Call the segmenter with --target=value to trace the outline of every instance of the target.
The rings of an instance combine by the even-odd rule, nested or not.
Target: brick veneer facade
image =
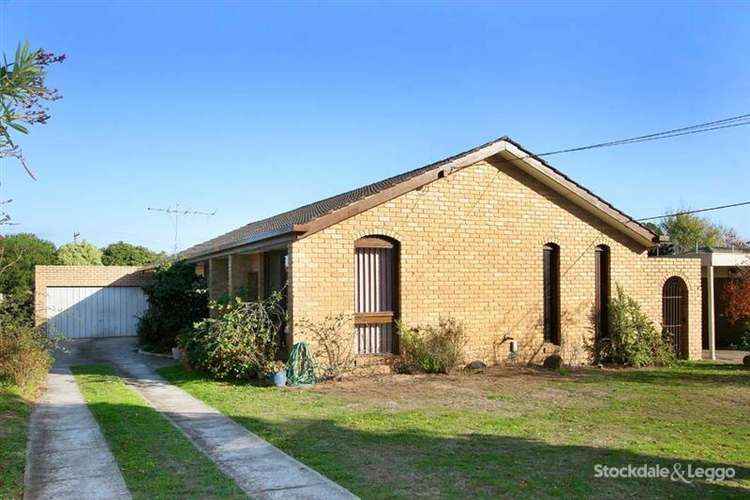
[[[689,358],[701,358],[701,300],[699,259],[647,258],[648,249],[505,161],[485,160],[289,244],[290,312],[293,322],[303,318],[317,320],[328,314],[353,313],[355,305],[354,241],[366,235],[386,235],[400,242],[400,319],[409,324],[437,323],[441,316],[453,316],[463,322],[469,335],[467,358],[498,364],[508,358],[507,336],[518,340],[521,360],[539,360],[553,352],[559,352],[568,363],[584,363],[587,359],[585,344],[593,335],[591,316],[595,297],[595,246],[606,245],[610,248],[612,294],[617,283],[639,302],[658,326],[662,319],[662,286],[670,276],[681,276],[689,291]],[[560,246],[561,345],[543,343],[543,297],[542,248],[548,241]],[[300,332],[293,332],[294,342],[305,340]]]
[[[34,294],[35,306],[35,324],[42,325],[46,319],[46,287],[108,287],[112,286],[127,287],[143,287],[151,281],[151,270],[136,266],[35,266]]]

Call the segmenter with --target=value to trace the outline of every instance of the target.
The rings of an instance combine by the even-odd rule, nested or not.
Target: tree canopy
[[[22,294],[30,295],[33,285],[34,265],[54,265],[59,263],[55,246],[52,242],[41,239],[31,233],[20,233],[0,239],[0,255],[2,255],[0,265],[0,293],[17,295]]]
[[[61,264],[66,265],[102,265],[102,252],[94,245],[85,240],[80,242],[70,242],[59,247],[58,252],[58,257]]]
[[[745,247],[749,243],[742,240],[732,228],[728,228],[704,218],[694,214],[683,213],[675,213],[663,219],[660,225],[648,224],[650,228],[658,234],[666,234],[669,238],[669,243],[663,246],[660,253],[675,253],[690,252],[701,247],[731,246],[736,247]]]
[[[161,262],[164,258],[163,254],[155,252],[145,247],[131,244],[121,241],[109,245],[102,250],[102,264],[108,265],[139,266]]]

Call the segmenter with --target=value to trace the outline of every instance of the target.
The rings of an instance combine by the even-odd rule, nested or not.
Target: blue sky
[[[179,246],[183,248],[251,221],[435,161],[506,134],[533,151],[540,152],[652,132],[750,112],[750,4],[737,2],[684,3],[450,3],[444,2],[382,3],[46,2],[0,1],[0,42],[7,53],[21,40],[68,56],[66,63],[52,68],[49,80],[65,97],[53,105],[53,119],[21,142],[39,180],[33,182],[9,159],[0,163],[0,197],[15,199],[9,210],[18,224],[4,232],[32,231],[59,244],[72,240],[73,231],[100,246],[120,239],[162,250],[171,250],[175,230],[168,216],[147,212],[147,206],[216,210],[215,217],[194,216],[180,221]],[[634,217],[646,217],[679,207],[700,207],[750,200],[750,126],[712,133],[551,157],[552,164]],[[710,217],[750,238],[750,206],[715,213]]]

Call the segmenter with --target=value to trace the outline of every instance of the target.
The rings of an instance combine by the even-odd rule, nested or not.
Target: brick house
[[[451,316],[463,322],[470,339],[466,357],[496,364],[507,359],[513,344],[520,359],[537,360],[557,351],[570,364],[587,361],[586,342],[607,332],[606,304],[617,283],[638,301],[657,325],[663,325],[675,334],[676,348],[683,358],[701,358],[701,270],[699,258],[649,257],[647,251],[659,238],[642,225],[507,138],[502,138],[430,165],[242,227],[184,251],[181,256],[208,277],[210,296],[233,295],[248,299],[262,297],[286,284],[287,307],[291,320],[287,332],[287,346],[305,338],[294,322],[300,319],[318,320],[330,314],[353,314],[352,343],[361,355],[385,355],[398,352],[398,339],[393,325],[396,318],[408,324],[436,324],[440,317]]]

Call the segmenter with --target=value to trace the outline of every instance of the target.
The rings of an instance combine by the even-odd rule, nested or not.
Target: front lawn
[[[134,499],[185,498],[247,498],[231,478],[227,477],[176,428],[155,410],[136,392],[124,384],[110,366],[74,366],[72,370],[89,407],[101,429],[121,470],[128,488]]]
[[[23,498],[23,478],[26,459],[26,450],[29,419],[32,408],[31,403],[19,389],[12,385],[0,382],[0,499],[8,499]]]
[[[393,375],[325,384],[303,389],[279,389],[210,381],[175,366],[159,370],[166,378],[363,498],[418,497],[655,497],[749,497],[750,485],[750,371],[731,365],[692,363],[672,369],[636,370],[573,370],[560,373],[528,368],[489,369],[485,373],[444,376]],[[607,479],[594,477],[596,464],[610,466],[643,465],[678,466],[687,480],[686,467],[734,467],[736,479],[717,483],[695,478],[690,484],[663,479]]]

